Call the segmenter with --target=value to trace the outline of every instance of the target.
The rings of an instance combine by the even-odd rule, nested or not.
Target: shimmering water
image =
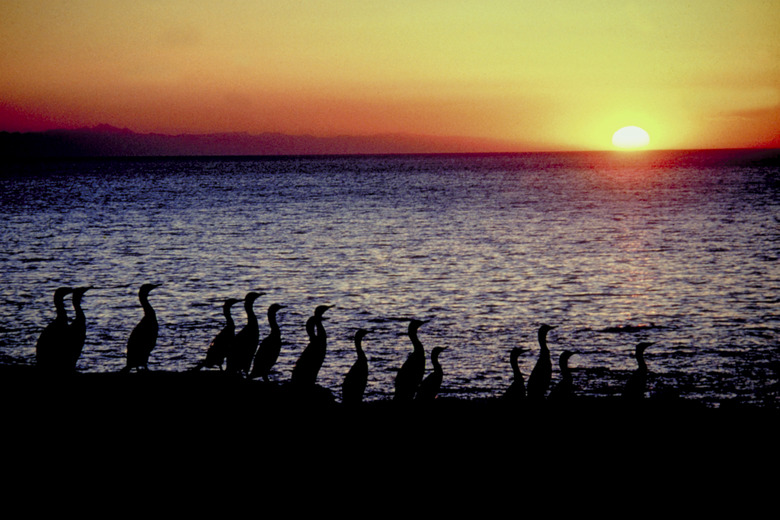
[[[509,350],[517,345],[533,349],[520,360],[527,377],[536,358],[536,330],[541,322],[558,326],[548,337],[555,358],[566,348],[577,353],[570,361],[580,395],[614,395],[633,368],[632,348],[640,339],[657,342],[646,352],[652,393],[671,393],[711,403],[732,399],[757,403],[776,402],[778,355],[778,190],[778,155],[770,152],[768,159],[721,152],[633,154],[530,154],[526,155],[148,159],[41,162],[4,165],[0,185],[0,283],[0,354],[9,362],[33,363],[35,338],[53,316],[52,293],[60,285],[93,285],[84,299],[89,328],[80,371],[118,371],[124,364],[126,337],[141,315],[136,290],[145,281],[164,284],[150,295],[160,321],[160,340],[149,361],[152,370],[183,371],[196,364],[223,323],[221,301],[258,289],[266,293],[255,306],[265,332],[265,308],[275,301],[287,306],[279,315],[285,344],[274,378],[285,382],[306,341],[304,322],[318,304],[336,305],[328,314],[329,352],[318,382],[339,394],[340,382],[354,358],[352,336],[358,327],[372,330],[364,342],[371,369],[367,399],[388,398],[396,371],[411,349],[402,318],[431,319],[419,332],[427,351],[443,345],[444,395],[472,398],[498,395],[510,384]],[[627,325],[640,326],[636,332],[604,332]],[[244,323],[244,310],[236,309],[237,324]]]

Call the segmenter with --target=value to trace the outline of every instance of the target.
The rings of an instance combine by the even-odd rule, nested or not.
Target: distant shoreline
[[[778,149],[760,147],[736,149],[672,150],[644,150],[629,152],[617,150],[582,150],[556,151],[530,144],[488,139],[451,136],[438,136],[399,134],[320,136],[271,133],[254,134],[242,133],[186,134],[144,134],[103,125],[92,128],[42,131],[25,133],[0,131],[0,160],[144,158],[219,158],[223,157],[251,159],[280,157],[355,156],[388,155],[432,155],[453,154],[462,155],[556,153],[617,153],[625,157],[661,152],[743,152],[777,159]]]

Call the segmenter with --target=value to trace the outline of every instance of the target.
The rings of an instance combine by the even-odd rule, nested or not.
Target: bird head
[[[226,299],[222,307],[229,308],[243,301],[243,299],[233,298],[229,298],[227,299]]]
[[[438,357],[443,351],[447,349],[447,347],[435,347],[432,351],[431,357],[434,358],[438,358]]]
[[[655,342],[641,342],[639,343],[638,343],[635,350],[637,355],[638,354],[643,353],[646,348],[650,346],[655,344]]]
[[[328,310],[334,307],[334,305],[320,305],[315,308],[314,315],[320,318],[322,318],[323,314]]]
[[[421,326],[431,320],[421,320],[413,319],[411,320],[410,321],[409,328],[409,332],[412,333],[416,332],[419,328]]]
[[[64,298],[67,295],[73,292],[73,289],[69,287],[61,287],[57,289],[56,289],[54,294],[54,298],[55,300]]]
[[[161,284],[146,283],[141,286],[139,290],[139,295],[147,295],[154,289],[161,286]]]
[[[369,332],[368,330],[364,329],[361,328],[356,331],[355,336],[355,341],[359,341],[363,339]]]
[[[575,355],[575,353],[571,351],[565,351],[561,353],[560,358],[560,362],[562,363],[566,363],[571,357]]]
[[[270,314],[274,314],[285,307],[286,306],[276,303],[269,305],[268,313]]]
[[[82,287],[79,287],[72,290],[74,300],[81,300],[81,299],[88,290],[92,289],[92,287],[90,286],[86,286]]]
[[[510,354],[515,356],[519,356],[524,353],[532,351],[531,350],[531,349],[523,347],[513,347]]]
[[[246,294],[244,301],[247,304],[251,304],[257,299],[265,294],[265,293],[255,291],[251,291]]]
[[[542,324],[539,329],[539,333],[541,334],[545,334],[551,330],[557,327],[558,326],[553,326],[546,324]]]

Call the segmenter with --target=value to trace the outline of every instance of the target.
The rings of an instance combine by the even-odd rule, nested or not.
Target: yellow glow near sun
[[[613,145],[619,148],[626,149],[633,149],[642,148],[648,145],[650,141],[649,134],[644,130],[636,126],[628,126],[619,129],[613,134],[612,141]]]

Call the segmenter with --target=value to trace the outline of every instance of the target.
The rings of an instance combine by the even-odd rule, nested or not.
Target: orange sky
[[[112,0],[3,0],[0,18],[0,130],[21,131],[106,124],[144,132],[168,133],[234,131],[325,135],[395,133],[493,138],[515,143],[515,149],[610,149],[612,133],[622,126],[637,125],[650,132],[652,148],[780,147],[780,4],[775,0],[662,0],[644,1],[582,0],[458,0],[307,0],[294,1]]]

